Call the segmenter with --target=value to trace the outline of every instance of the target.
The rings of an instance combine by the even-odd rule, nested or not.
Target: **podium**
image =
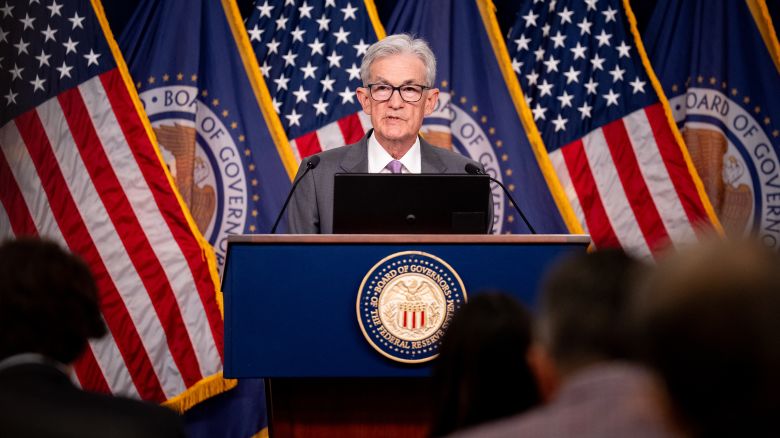
[[[533,309],[540,280],[551,265],[572,251],[585,251],[591,240],[586,235],[248,235],[230,237],[222,282],[225,306],[225,378],[266,378],[267,404],[269,408],[269,434],[273,436],[425,436],[430,418],[431,389],[429,379],[432,362],[400,362],[392,358],[393,352],[385,353],[360,318],[359,294],[366,290],[369,274],[398,254],[424,254],[442,262],[459,280],[465,300],[485,291],[502,289]]]

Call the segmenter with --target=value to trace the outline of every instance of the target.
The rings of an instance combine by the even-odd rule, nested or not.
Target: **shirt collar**
[[[0,372],[2,370],[20,365],[37,364],[52,366],[58,369],[66,375],[70,375],[69,371],[69,367],[38,353],[22,353],[10,356],[0,361]]]
[[[385,168],[388,163],[394,159],[380,144],[372,133],[368,140],[368,173],[386,173],[390,171]],[[421,173],[421,150],[419,137],[417,137],[413,145],[399,161],[403,164],[402,173]]]

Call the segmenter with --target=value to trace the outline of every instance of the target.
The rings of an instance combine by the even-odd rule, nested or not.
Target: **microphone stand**
[[[276,230],[284,212],[285,212],[291,198],[297,186],[300,182],[310,170],[316,168],[320,161],[320,156],[315,155],[308,159],[310,160],[306,164],[306,168],[301,176],[294,183],[289,193],[281,210],[278,215],[274,224],[269,234],[275,234]]]
[[[469,163],[465,166],[466,173],[473,175],[483,175],[488,177],[492,181],[499,185],[503,190],[527,227],[531,232],[533,234],[538,234],[533,227],[529,222],[523,212],[513,198],[510,193],[504,185],[498,180],[492,177],[485,172],[477,166],[473,164]]]

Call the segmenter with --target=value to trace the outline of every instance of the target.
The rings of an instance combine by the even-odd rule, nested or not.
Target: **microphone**
[[[465,166],[465,170],[467,174],[474,175],[483,175],[488,177],[492,181],[499,185],[503,190],[506,195],[509,199],[516,210],[519,214],[525,224],[531,232],[533,234],[538,234],[529,222],[522,211],[513,198],[510,193],[504,185],[498,180],[490,176],[477,166],[471,163],[467,163]]]
[[[275,234],[275,232],[284,212],[285,212],[289,202],[297,186],[309,171],[317,167],[320,162],[320,157],[317,155],[315,155],[310,158],[306,165],[306,168],[300,178],[297,179],[294,183],[276,220],[271,230],[270,234]]]

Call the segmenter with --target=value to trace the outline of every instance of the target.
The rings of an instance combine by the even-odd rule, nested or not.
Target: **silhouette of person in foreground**
[[[527,360],[527,354],[531,340],[531,322],[529,313],[520,303],[507,294],[494,292],[474,296],[454,317],[442,340],[440,352],[433,369],[434,394],[438,397],[434,404],[436,412],[431,432],[431,436],[444,436],[457,430],[520,413],[539,403],[540,399],[535,380]]]
[[[99,310],[96,285],[87,266],[78,258],[66,252],[54,243],[31,239],[4,242],[0,249],[0,437],[77,437],[81,438],[102,437],[122,438],[127,437],[183,437],[184,433],[179,416],[167,408],[139,401],[82,391],[70,379],[71,365],[85,349],[89,339],[98,339],[107,332]]]

